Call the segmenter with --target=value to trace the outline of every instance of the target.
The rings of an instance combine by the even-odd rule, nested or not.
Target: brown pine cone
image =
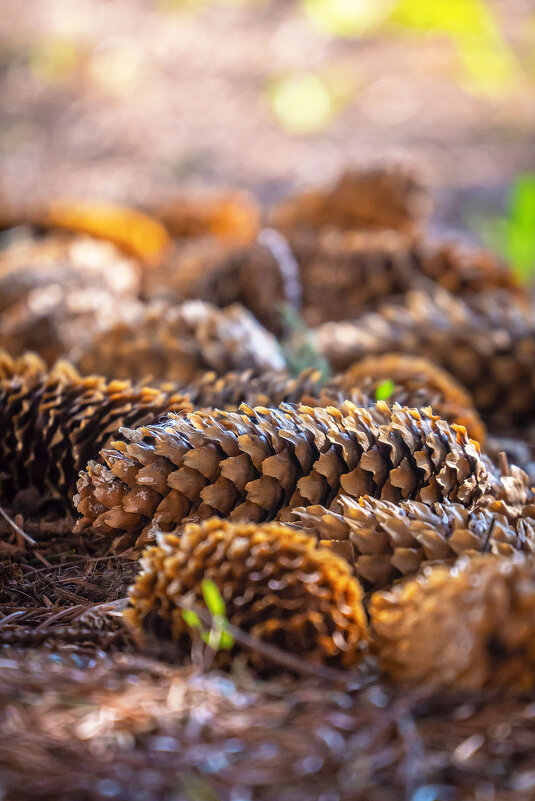
[[[14,238],[11,244],[0,253],[0,346],[16,357],[27,350],[33,350],[43,357],[49,365],[66,354],[76,342],[83,342],[94,332],[110,325],[117,317],[118,308],[125,315],[137,304],[135,299],[139,290],[139,268],[134,262],[124,257],[111,243],[98,241],[89,237],[51,233],[42,237]]]
[[[387,591],[372,595],[370,612],[375,635],[375,648],[382,671],[397,682],[416,685],[427,683],[455,690],[477,690],[489,687],[518,691],[530,690],[535,683],[535,562],[533,557],[518,557],[511,559],[493,555],[483,555],[472,558],[463,557],[453,567],[439,566],[424,570],[422,574]]]
[[[328,226],[344,229],[390,229],[410,233],[417,231],[430,210],[430,201],[418,178],[405,168],[392,166],[385,168],[376,168],[365,170],[349,170],[342,174],[334,185],[300,194],[281,203],[273,212],[271,224],[284,231],[293,231],[304,228],[315,229]]]
[[[406,356],[394,353],[366,358],[350,366],[348,370],[330,380],[324,388],[324,393],[328,394],[330,390],[339,390],[351,398],[351,391],[358,390],[375,399],[377,391],[385,381],[393,382],[390,397],[386,399],[389,404],[395,402],[412,407],[432,406],[434,412],[447,421],[465,426],[471,438],[484,444],[486,437],[485,427],[474,407],[469,394],[452,376],[429,361],[415,356]]]
[[[222,310],[201,301],[189,301],[175,307],[157,303],[141,308],[139,313],[133,320],[120,322],[111,328],[98,334],[87,347],[71,354],[72,360],[83,374],[99,373],[109,378],[127,378],[134,381],[159,380],[171,381],[184,386],[210,369],[220,375],[232,370],[250,369],[256,374],[269,370],[281,370],[284,366],[284,360],[275,338],[258,323],[247,310],[237,305]]]
[[[185,396],[147,387],[137,388],[128,382],[117,381],[109,382],[97,376],[82,378],[69,363],[59,363],[49,372],[43,372],[44,364],[34,363],[31,354],[9,365],[9,356],[0,354],[0,423],[3,434],[0,443],[0,496],[13,497],[21,490],[33,489],[44,498],[57,498],[66,501],[72,498],[80,469],[106,445],[116,438],[120,426],[134,426],[156,421],[162,413],[192,409]]]
[[[358,499],[342,496],[339,500],[339,514],[320,506],[295,509],[293,513],[300,526],[308,533],[314,533],[322,546],[331,546],[353,564],[357,575],[367,588],[376,589],[389,585],[395,580],[415,573],[430,562],[452,562],[464,552],[480,552],[484,550],[510,556],[519,551],[535,552],[535,515],[510,517],[498,502],[493,510],[479,507],[469,510],[457,503],[437,503],[431,508],[415,501],[406,501],[396,504],[364,496]]]
[[[342,371],[357,359],[386,352],[400,352],[422,356],[446,369],[471,392],[477,409],[484,414],[494,414],[501,422],[530,417],[535,401],[535,310],[520,304],[509,294],[485,293],[467,303],[441,290],[430,294],[419,292],[409,293],[404,304],[386,304],[376,313],[369,313],[355,322],[327,323],[316,329],[316,345],[336,370]]]
[[[327,550],[318,548],[313,538],[277,523],[256,524],[250,523],[233,524],[219,519],[211,519],[199,525],[189,524],[182,531],[157,535],[157,545],[145,551],[141,560],[142,571],[130,591],[131,608],[125,612],[126,621],[149,644],[160,639],[176,642],[178,654],[189,656],[193,632],[183,619],[182,610],[192,604],[205,609],[201,581],[210,580],[215,583],[224,602],[227,620],[242,631],[313,663],[320,663],[347,668],[359,662],[366,650],[367,628],[360,586],[344,561]],[[273,671],[277,667],[256,650],[247,651],[248,662],[256,669]],[[228,664],[236,649],[231,652],[221,649],[214,658],[217,664]]]
[[[161,264],[173,250],[172,241],[167,231],[161,223],[144,213],[132,208],[103,200],[92,200],[57,198],[49,203],[45,208],[34,210],[31,214],[32,220],[38,225],[50,228],[65,229],[73,232],[87,234],[98,239],[102,239],[112,243],[126,254],[133,256],[148,267],[155,267]]]
[[[333,391],[327,394],[322,391],[321,373],[317,370],[309,369],[292,378],[287,371],[267,371],[260,376],[255,375],[251,369],[240,373],[231,372],[219,377],[216,373],[205,373],[185,388],[184,392],[196,408],[210,408],[229,411],[236,410],[243,403],[253,407],[258,406],[276,407],[283,403],[304,403],[312,405],[343,405],[342,392]]]
[[[452,294],[461,296],[503,289],[520,294],[521,290],[519,283],[509,265],[500,261],[486,251],[463,247],[453,242],[446,242],[436,245],[420,245],[418,251],[419,270],[424,275]]]
[[[293,507],[319,504],[330,507],[341,493],[357,498],[366,494],[388,500],[416,499],[428,503],[449,499],[471,506],[495,481],[480,455],[478,445],[470,440],[462,427],[452,427],[428,411],[386,406],[382,401],[369,410],[349,406],[343,415],[340,410],[283,405],[278,409],[241,407],[241,413],[197,412],[181,417],[172,416],[158,425],[120,433],[128,440],[102,452],[102,463],[91,462],[80,478],[75,505],[82,516],[77,525],[79,531],[90,525],[103,532],[137,534],[153,519],[164,531],[192,516],[200,520],[214,515],[258,522],[285,516]]]
[[[221,240],[239,244],[247,244],[258,234],[260,211],[253,197],[245,192],[237,191],[225,191],[200,194],[190,194],[169,199],[152,206],[150,213],[161,222],[173,237],[184,238],[191,238],[209,235]]]

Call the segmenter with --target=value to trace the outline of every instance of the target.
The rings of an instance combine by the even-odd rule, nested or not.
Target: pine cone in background
[[[521,297],[521,287],[510,266],[483,250],[463,247],[449,241],[435,245],[419,244],[418,251],[418,261],[420,273],[454,295],[465,296],[497,290],[507,290]]]
[[[0,443],[0,495],[11,501],[19,491],[34,490],[44,499],[55,498],[68,502],[72,497],[79,471],[103,447],[116,437],[121,426],[134,426],[155,421],[163,412],[192,409],[185,396],[146,387],[136,388],[128,382],[115,381],[108,383],[101,377],[82,378],[69,363],[59,363],[49,372],[44,372],[45,365],[29,354],[15,362],[0,352],[0,425],[3,433]]]
[[[50,364],[67,353],[76,342],[82,341],[98,329],[111,325],[116,318],[118,308],[126,316],[135,305],[140,286],[139,268],[136,263],[122,255],[111,243],[98,241],[89,237],[54,233],[35,238],[28,229],[27,236],[13,236],[9,245],[0,254],[0,346],[16,357],[26,350],[35,350]]]
[[[296,377],[291,377],[287,371],[268,371],[257,377],[251,369],[240,373],[231,372],[219,377],[216,373],[206,373],[185,388],[184,392],[196,408],[227,410],[237,410],[242,403],[252,407],[259,406],[276,407],[283,403],[306,403],[314,406],[343,404],[342,393],[331,393],[329,397],[323,394],[321,376],[318,370],[310,369],[304,371]]]
[[[97,372],[109,378],[128,378],[133,381],[148,380],[163,380],[185,385],[209,370],[221,375],[229,371],[250,369],[257,374],[267,370],[281,370],[284,366],[284,360],[275,338],[260,325],[247,310],[237,305],[222,310],[201,301],[189,301],[175,307],[156,303],[141,308],[132,322],[120,322],[108,330],[98,334],[88,346],[72,352],[71,358],[83,374]]]
[[[283,231],[329,227],[345,229],[391,229],[410,234],[418,231],[430,212],[430,199],[416,175],[403,167],[393,167],[349,170],[341,175],[332,186],[303,193],[283,202],[273,210],[270,224]]]
[[[204,607],[202,580],[213,580],[223,598],[227,620],[242,631],[315,664],[320,663],[347,668],[358,663],[366,651],[367,627],[360,586],[344,561],[328,550],[318,548],[314,538],[275,523],[256,525],[252,523],[233,524],[213,518],[199,525],[188,524],[182,532],[157,535],[157,546],[145,551],[141,560],[142,571],[130,591],[131,608],[124,613],[128,623],[150,643],[159,639],[175,641],[179,655],[189,656],[192,631],[183,618],[180,604]],[[257,651],[251,650],[246,653],[250,665],[263,671],[278,668]],[[229,651],[219,650],[215,657],[216,664],[229,664]]]
[[[535,552],[535,510],[531,507],[531,517],[521,516],[509,520],[504,502],[496,504],[495,509],[477,508],[469,510],[457,503],[437,503],[431,508],[415,501],[407,501],[397,504],[368,497],[354,498],[343,496],[339,499],[339,514],[318,505],[294,510],[293,515],[302,529],[316,536],[321,546],[329,546],[346,557],[355,568],[355,573],[368,589],[376,589],[389,585],[398,578],[416,573],[429,562],[452,562],[464,552],[479,552],[486,550],[509,556],[520,551]]]
[[[208,236],[238,245],[250,243],[258,233],[260,224],[260,210],[254,198],[244,191],[226,191],[190,194],[177,197],[150,206],[150,215],[159,220],[173,237],[181,238],[192,238]]]
[[[359,390],[374,399],[385,381],[392,382],[389,398],[383,398],[390,404],[396,402],[406,406],[417,408],[425,406],[432,406],[434,412],[447,422],[465,425],[471,438],[484,443],[486,436],[485,427],[473,405],[470,395],[452,376],[429,361],[415,356],[406,356],[395,353],[366,358],[352,365],[343,373],[330,380],[324,388],[324,393],[339,391],[351,398],[352,391]]]
[[[491,554],[472,558],[463,557],[451,568],[440,566],[425,570],[420,576],[372,596],[370,610],[380,668],[396,682],[418,685],[428,683],[454,690],[477,690],[489,687],[518,691],[530,690],[535,683],[535,562],[533,557],[509,559]]]
[[[132,208],[107,201],[58,198],[49,203],[46,207],[34,210],[31,214],[32,221],[45,228],[56,228],[89,235],[112,243],[123,252],[134,257],[147,267],[156,267],[169,258],[173,250],[172,240],[162,224],[144,213]]]
[[[288,516],[291,508],[313,504],[332,506],[341,492],[357,498],[365,494],[396,502],[409,498],[431,503],[448,498],[470,506],[496,482],[479,453],[478,445],[469,440],[464,429],[452,427],[429,412],[398,407],[391,409],[382,401],[369,410],[348,406],[345,414],[335,409],[283,406],[278,409],[242,407],[241,413],[195,412],[182,418],[171,416],[160,424],[122,433],[127,440],[101,452],[103,463],[91,462],[79,481],[75,504],[82,517],[77,524],[78,531],[92,525],[99,531],[111,534],[147,534],[153,520],[164,531],[192,516],[201,520],[214,515],[258,522]]]
[[[476,408],[483,414],[493,414],[501,424],[530,417],[535,401],[535,324],[534,309],[521,304],[508,293],[486,293],[470,298],[470,304],[439,289],[431,294],[416,291],[408,294],[403,304],[385,304],[375,313],[370,313],[353,322],[323,324],[316,331],[316,345],[336,370],[343,370],[359,358],[387,352],[400,352],[424,356],[447,370],[471,392]]]

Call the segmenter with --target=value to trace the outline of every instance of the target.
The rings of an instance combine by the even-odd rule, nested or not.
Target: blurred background
[[[418,165],[431,187],[439,187],[437,215],[445,225],[465,226],[485,239],[500,238],[482,219],[503,214],[520,177],[523,195],[535,196],[530,173],[535,167],[535,2],[531,0],[206,0],[31,0],[2,0],[0,22],[1,192],[13,199],[55,194],[105,197],[139,205],[188,185],[226,185],[250,188],[265,202],[273,202],[292,189],[327,181],[349,164],[372,164],[389,158]]]

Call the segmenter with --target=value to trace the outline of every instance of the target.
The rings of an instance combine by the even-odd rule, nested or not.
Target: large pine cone
[[[0,346],[16,356],[27,350],[36,351],[50,364],[67,353],[76,342],[85,341],[94,331],[110,326],[117,317],[118,308],[124,315],[134,306],[139,287],[139,270],[136,264],[122,255],[111,243],[98,241],[89,237],[52,233],[42,237],[14,238],[11,245],[0,253]]]
[[[441,565],[424,571],[420,576],[372,596],[370,612],[376,638],[375,645],[381,669],[397,682],[417,685],[429,683],[455,690],[478,690],[489,686],[521,691],[532,688],[535,683],[535,562],[533,557],[509,559],[493,555],[485,555],[472,558],[463,557],[451,568]]]
[[[386,304],[376,313],[367,314],[355,322],[327,323],[316,330],[316,341],[318,348],[337,370],[344,370],[353,362],[366,356],[388,352],[400,352],[423,356],[445,368],[471,392],[477,409],[483,413],[495,413],[502,422],[530,417],[535,401],[535,326],[534,308],[525,307],[509,294],[485,294],[466,303],[441,290],[428,295],[420,292],[409,293],[405,304]]]
[[[103,378],[94,376],[83,379],[69,363],[59,363],[49,372],[45,372],[45,364],[30,354],[16,361],[0,353],[0,425],[3,433],[0,442],[0,495],[10,501],[21,490],[33,489],[43,497],[67,500],[72,498],[79,472],[100,449],[117,437],[120,426],[134,426],[156,421],[163,412],[192,409],[185,396],[146,387],[138,388],[124,381],[107,382]]]
[[[341,492],[357,498],[366,494],[388,500],[416,499],[428,503],[450,498],[470,507],[495,481],[479,452],[479,446],[468,438],[465,429],[449,425],[430,412],[379,403],[368,411],[349,404],[343,415],[340,410],[282,405],[279,409],[241,407],[241,413],[197,412],[181,417],[172,416],[160,424],[122,433],[127,440],[101,452],[103,463],[91,462],[79,482],[75,503],[82,517],[77,525],[80,530],[92,524],[99,530],[110,533],[139,532],[152,520],[165,530],[191,516],[203,519],[214,515],[258,522],[286,515],[293,507],[319,504],[330,507]]]
[[[156,546],[145,551],[141,560],[142,570],[130,591],[131,608],[125,614],[130,625],[150,643],[159,638],[175,641],[181,655],[189,655],[192,631],[184,621],[179,603],[205,608],[202,591],[202,580],[214,581],[224,601],[226,617],[230,623],[253,636],[313,663],[323,663],[346,668],[358,663],[366,649],[367,627],[360,586],[344,561],[328,550],[318,548],[313,538],[277,523],[258,525],[251,523],[233,524],[215,518],[198,525],[188,524],[181,533],[158,534]],[[246,654],[251,665],[261,669],[277,667],[253,649]],[[229,652],[219,650],[215,661],[220,664],[228,662]]]
[[[368,588],[376,589],[389,585],[398,578],[416,573],[429,562],[452,562],[464,552],[479,552],[486,550],[509,556],[522,550],[530,552],[535,551],[535,518],[517,517],[510,519],[503,503],[496,504],[495,509],[481,508],[469,510],[457,503],[437,503],[431,508],[415,501],[405,501],[397,504],[368,497],[357,499],[342,496],[339,500],[340,513],[317,506],[294,509],[294,516],[305,531],[315,534],[321,545],[331,547],[350,561],[354,566],[356,574]]]
[[[189,301],[175,307],[156,303],[142,309],[133,320],[118,323],[108,330],[99,333],[87,347],[72,353],[72,359],[83,374],[99,373],[109,378],[127,378],[134,381],[149,380],[160,380],[172,381],[183,386],[210,369],[220,375],[232,370],[251,370],[256,374],[269,370],[281,370],[284,366],[284,360],[275,338],[258,323],[247,310],[237,305],[222,310],[201,301]]]
[[[418,229],[430,210],[429,198],[418,178],[406,169],[393,166],[366,170],[349,170],[341,175],[334,185],[303,193],[283,202],[273,212],[271,223],[276,227],[286,231],[332,227],[344,229],[390,229],[411,233]]]
[[[472,438],[484,444],[486,436],[485,427],[474,407],[470,395],[452,376],[429,361],[415,356],[405,356],[395,353],[366,358],[354,364],[345,372],[329,381],[324,390],[324,395],[333,390],[344,393],[350,398],[352,391],[358,390],[373,399],[384,382],[392,382],[391,391],[387,400],[389,404],[395,402],[414,408],[432,406],[434,412],[447,421],[465,426]]]

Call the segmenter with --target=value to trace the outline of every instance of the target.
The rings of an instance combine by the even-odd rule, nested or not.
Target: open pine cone
[[[117,317],[117,310],[126,315],[137,303],[135,299],[139,290],[139,269],[137,264],[120,253],[112,244],[80,235],[76,236],[54,232],[42,236],[14,237],[12,243],[0,253],[0,346],[16,357],[27,350],[37,351],[49,364],[62,357],[77,343],[85,342],[96,330],[108,327]]]
[[[81,476],[75,503],[82,517],[77,524],[80,530],[90,525],[103,532],[137,534],[153,520],[165,530],[191,516],[202,519],[215,515],[259,522],[285,516],[295,507],[318,504],[330,507],[341,493],[357,498],[365,494],[396,502],[409,498],[431,503],[448,498],[470,507],[495,481],[477,447],[462,427],[452,427],[428,411],[386,406],[382,401],[368,410],[348,405],[343,415],[340,410],[284,405],[277,409],[241,407],[241,413],[197,412],[180,417],[172,415],[160,424],[120,433],[127,439],[102,452],[102,462],[92,462]]]
[[[269,369],[278,370],[284,368],[284,360],[275,338],[260,325],[247,310],[237,305],[222,310],[202,301],[188,301],[175,307],[157,303],[142,308],[132,321],[119,322],[109,329],[98,334],[88,346],[72,353],[73,361],[83,374],[99,373],[109,378],[127,378],[134,381],[150,379],[172,381],[183,386],[210,370],[220,375],[229,371],[250,369],[257,374]]]
[[[183,619],[181,603],[187,608],[190,603],[205,608],[201,582],[206,579],[214,582],[222,596],[228,621],[242,631],[313,663],[321,663],[346,668],[358,663],[366,649],[367,627],[360,586],[344,561],[331,552],[317,547],[314,538],[276,523],[257,525],[250,523],[235,524],[211,518],[200,525],[188,524],[183,531],[157,535],[157,545],[145,551],[141,560],[142,570],[130,591],[131,608],[125,612],[126,621],[150,644],[160,638],[174,641],[183,656],[189,654],[192,631]],[[254,649],[247,652],[248,662],[261,670],[276,667]],[[217,664],[228,663],[228,651],[218,651],[216,657]]]
[[[375,635],[375,647],[381,669],[397,682],[417,685],[429,683],[455,690],[477,690],[488,687],[524,691],[535,685],[535,562],[533,557],[506,558],[493,555],[484,555],[471,558],[463,557],[452,567],[438,566],[424,570],[422,574],[387,591],[376,593],[372,596],[370,612]]]
[[[386,399],[389,404],[395,402],[415,408],[426,406],[432,406],[434,412],[449,422],[465,426],[471,438],[483,444],[486,438],[485,427],[473,405],[470,395],[452,376],[426,359],[394,353],[366,358],[350,366],[347,371],[333,378],[324,388],[325,395],[331,390],[345,392],[349,398],[352,390],[359,390],[374,399],[378,389],[385,381],[392,382],[390,397]]]
[[[418,178],[408,170],[395,166],[362,170],[348,170],[331,186],[302,193],[283,202],[273,212],[270,223],[284,231],[294,231],[299,229],[329,227],[345,229],[390,229],[411,233],[417,230],[429,212],[430,206],[429,198]]]
[[[483,413],[496,413],[501,421],[529,418],[535,401],[535,322],[534,309],[521,303],[509,293],[485,293],[470,299],[470,304],[441,290],[430,293],[411,291],[402,304],[385,303],[377,312],[367,314],[353,322],[327,323],[316,329],[316,345],[336,370],[345,370],[355,361],[366,356],[397,352],[422,356],[446,369],[472,394],[476,408]]]
[[[503,503],[496,503],[494,509],[480,508],[469,510],[457,503],[437,503],[431,508],[415,501],[405,501],[397,504],[368,497],[356,499],[343,496],[339,498],[339,513],[317,505],[295,509],[293,514],[303,530],[316,536],[322,546],[329,546],[349,560],[355,569],[355,573],[367,588],[376,589],[389,585],[397,579],[417,573],[422,567],[431,562],[452,562],[463,553],[487,551],[509,556],[522,551],[535,552],[535,515],[510,518]]]
[[[164,412],[192,409],[186,397],[163,390],[135,386],[125,381],[108,381],[96,376],[82,378],[68,362],[61,362],[47,372],[44,363],[30,353],[15,361],[0,351],[0,423],[3,433],[0,443],[0,494],[13,496],[20,490],[35,489],[41,496],[68,500],[72,497],[79,472],[100,449],[117,437],[121,425],[131,426],[155,421]]]

